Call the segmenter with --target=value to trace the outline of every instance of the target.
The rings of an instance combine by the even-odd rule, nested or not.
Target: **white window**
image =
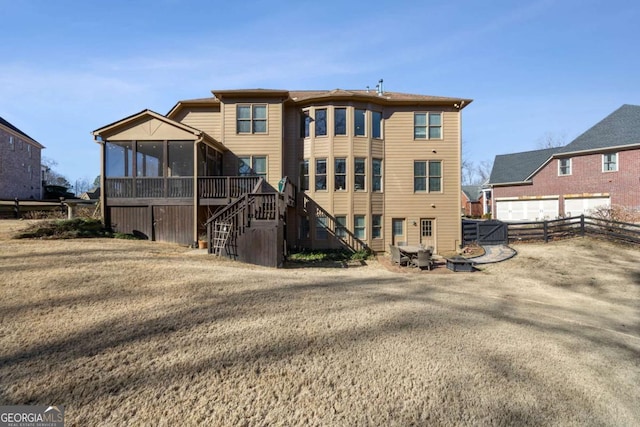
[[[618,169],[618,153],[609,153],[607,154],[603,154],[603,172],[610,172],[617,171]]]
[[[355,215],[354,218],[354,234],[356,238],[363,240],[366,238],[366,227],[365,216],[363,215]]]
[[[238,176],[257,176],[262,177],[266,182],[267,178],[267,160],[266,156],[240,156],[238,163]]]
[[[571,168],[572,165],[571,158],[567,158],[565,159],[559,159],[558,162],[558,175],[561,176],[572,175]]]

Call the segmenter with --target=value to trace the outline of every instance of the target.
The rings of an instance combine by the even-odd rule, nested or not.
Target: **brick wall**
[[[558,159],[554,159],[534,176],[532,185],[501,187],[494,187],[493,192],[493,198],[527,196],[540,196],[555,195],[560,196],[560,206],[563,206],[562,200],[564,195],[577,194],[591,195],[596,194],[610,194],[612,205],[620,205],[640,210],[640,149],[618,151],[618,172],[602,172],[602,154],[592,154],[572,157],[571,163],[571,175],[565,176],[558,176]]]
[[[27,139],[14,132],[9,132],[5,127],[0,127],[0,199],[41,199],[41,174],[40,170],[41,158],[41,149],[37,146],[27,141]],[[13,137],[13,144],[11,144],[11,137]]]

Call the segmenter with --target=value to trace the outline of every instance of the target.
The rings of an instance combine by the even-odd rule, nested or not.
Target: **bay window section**
[[[366,171],[365,160],[367,159],[361,158],[355,158],[354,161],[354,190],[366,190],[365,184],[366,180]]]
[[[382,192],[382,159],[372,159],[372,192]]]
[[[354,234],[356,238],[363,240],[366,238],[366,229],[365,216],[363,215],[355,215],[354,218]]]
[[[366,111],[363,109],[355,109],[354,116],[354,136],[366,136],[365,127],[365,115]]]
[[[321,190],[327,190],[326,175],[327,171],[326,166],[326,159],[316,159],[315,172],[315,187],[316,191]]]
[[[315,111],[315,136],[327,136],[327,109],[319,109]]]
[[[335,108],[334,113],[334,132],[336,136],[342,136],[347,134],[346,115],[346,108]]]
[[[334,162],[334,190],[339,191],[347,189],[346,184],[346,158],[336,158]]]
[[[372,111],[372,138],[379,139],[383,138],[382,137],[382,113],[378,111]]]
[[[309,160],[305,159],[300,164],[300,186],[303,191],[308,191],[309,189]]]

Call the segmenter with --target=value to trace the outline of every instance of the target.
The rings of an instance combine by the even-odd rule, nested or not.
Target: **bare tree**
[[[537,140],[537,146],[541,149],[554,148],[561,147],[567,144],[566,140],[567,136],[566,132],[564,131],[558,133],[549,131],[548,131]]]
[[[55,160],[43,156],[41,162],[42,166],[45,170],[45,181],[47,185],[55,185],[64,187],[67,189],[71,188],[72,186],[66,177],[55,170],[58,164]]]

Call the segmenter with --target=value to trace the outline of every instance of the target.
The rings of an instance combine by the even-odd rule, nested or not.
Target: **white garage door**
[[[592,213],[593,209],[604,206],[605,208],[610,206],[610,197],[595,197],[593,198],[569,198],[564,200],[564,209],[565,215],[573,217],[583,215],[588,215]]]
[[[521,221],[525,220],[532,221],[547,219],[554,219],[558,217],[559,213],[559,200],[555,199],[523,200],[510,200],[496,201],[496,219],[507,221]]]

